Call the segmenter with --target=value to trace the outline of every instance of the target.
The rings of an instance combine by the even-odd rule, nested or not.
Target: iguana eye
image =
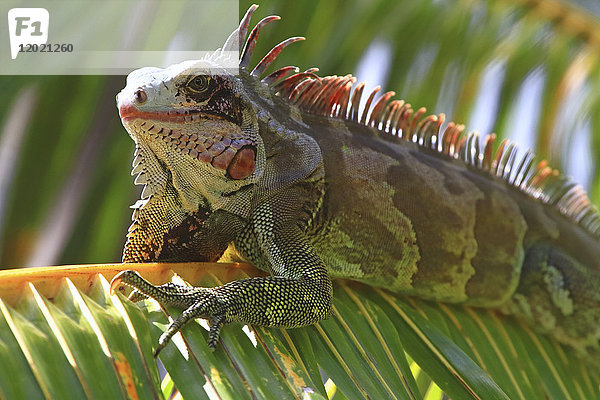
[[[205,92],[209,88],[210,82],[210,78],[206,75],[197,75],[189,80],[187,84],[187,86],[192,92],[201,93]]]
[[[134,99],[137,104],[144,104],[147,100],[147,95],[144,90],[140,89],[138,89],[134,94]]]

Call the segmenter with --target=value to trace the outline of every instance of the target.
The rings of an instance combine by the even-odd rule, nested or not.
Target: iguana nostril
[[[139,89],[135,91],[134,95],[134,99],[137,104],[144,104],[147,100],[148,99],[147,95],[145,91],[141,89]]]

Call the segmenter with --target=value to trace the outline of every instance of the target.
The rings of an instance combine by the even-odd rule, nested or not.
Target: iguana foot
[[[191,287],[170,283],[158,286],[153,285],[144,279],[135,271],[128,270],[121,272],[114,277],[110,284],[111,293],[115,292],[120,286],[125,285],[135,289],[129,296],[130,301],[139,301],[149,297],[157,301],[162,305],[184,308],[184,312],[173,321],[159,339],[154,355],[156,357],[159,353],[168,343],[173,336],[186,324],[195,318],[204,318],[209,320],[210,326],[208,341],[208,347],[213,351],[218,341],[220,329],[225,322],[226,304],[218,297],[212,288]]]

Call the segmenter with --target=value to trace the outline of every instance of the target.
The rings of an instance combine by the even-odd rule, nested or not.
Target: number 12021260
[[[73,44],[67,43],[61,44],[19,44],[19,52],[29,53],[34,52],[49,52],[47,53],[54,52],[73,52]]]

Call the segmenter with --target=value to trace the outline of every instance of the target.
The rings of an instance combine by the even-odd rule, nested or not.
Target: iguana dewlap
[[[112,284],[125,283],[138,289],[132,298],[148,296],[186,309],[160,340],[158,352],[187,321],[200,317],[210,319],[209,345],[214,347],[222,324],[234,321],[265,326],[296,327],[314,323],[330,315],[333,277],[342,277],[432,300],[498,308],[528,320],[533,325],[574,347],[597,346],[600,336],[600,217],[581,189],[542,163],[535,163],[530,153],[516,162],[514,146],[504,142],[494,154],[492,135],[480,147],[478,135],[464,135],[462,126],[451,123],[442,131],[443,115],[423,117],[424,109],[414,110],[388,92],[372,104],[376,89],[365,102],[353,76],[319,78],[313,69],[302,73],[294,67],[284,67],[261,79],[266,69],[284,47],[300,38],[284,40],[252,69],[248,66],[260,28],[277,17],[266,17],[255,26],[245,43],[238,74],[232,75],[222,67],[229,51],[245,40],[253,5],[222,50],[205,59],[181,63],[165,69],[145,68],[132,72],[118,98],[119,116],[136,145],[133,172],[136,184],[144,185],[142,197],[135,205],[122,262],[244,260],[268,272],[270,276],[237,281],[213,288],[193,288],[168,284],[156,288],[131,271],[122,272]],[[365,112],[358,112],[362,100]]]

